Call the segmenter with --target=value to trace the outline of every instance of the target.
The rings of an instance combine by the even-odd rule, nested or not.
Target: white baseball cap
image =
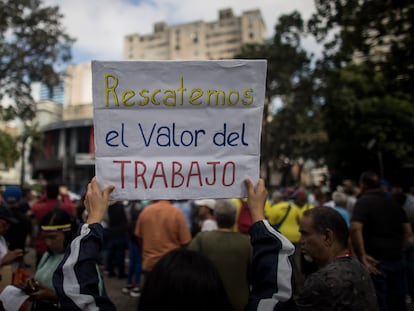
[[[194,203],[197,206],[205,206],[212,210],[216,209],[215,208],[216,200],[212,199],[201,199],[199,200],[195,200]]]

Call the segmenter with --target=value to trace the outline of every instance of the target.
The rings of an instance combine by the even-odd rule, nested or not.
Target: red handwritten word
[[[206,162],[201,164],[197,161],[193,161],[185,165],[178,161],[165,162],[161,161],[157,161],[154,168],[150,170],[145,162],[141,161],[121,160],[113,160],[113,163],[120,164],[120,174],[121,188],[124,189],[125,187],[126,174],[133,174],[134,182],[134,187],[138,188],[141,184],[144,189],[152,188],[156,182],[161,182],[165,188],[174,188],[194,186],[200,186],[198,187],[221,185],[227,187],[233,186],[235,179],[236,166],[234,162],[230,161],[222,163],[219,161]]]

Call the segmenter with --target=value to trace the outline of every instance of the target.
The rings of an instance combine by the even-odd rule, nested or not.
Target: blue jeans
[[[139,245],[133,241],[129,238],[128,244],[129,248],[129,264],[127,277],[128,283],[132,283],[132,279],[134,278],[134,283],[136,284],[140,284],[140,280],[142,271],[142,251]]]
[[[371,275],[375,287],[380,311],[406,311],[405,294],[406,294],[405,281],[405,273],[403,261],[399,260],[392,261],[380,260],[379,264],[375,267],[382,273],[378,275]]]

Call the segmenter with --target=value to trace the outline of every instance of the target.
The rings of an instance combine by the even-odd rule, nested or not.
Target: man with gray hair
[[[342,192],[336,191],[332,194],[332,198],[334,203],[334,208],[344,219],[346,223],[348,228],[350,227],[350,216],[347,210],[347,205],[348,199],[346,194]]]
[[[236,217],[236,207],[231,200],[217,200],[215,206],[215,216],[218,227],[217,230],[201,232],[196,235],[190,244],[188,248],[202,253],[211,260],[216,267],[220,275],[231,303],[235,311],[243,310],[248,301],[250,281],[252,251],[249,236],[236,232],[232,230]]]

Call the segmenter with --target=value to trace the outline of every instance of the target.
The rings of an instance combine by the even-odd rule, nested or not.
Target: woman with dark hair
[[[73,233],[71,216],[63,210],[59,208],[55,208],[46,214],[42,220],[40,228],[47,247],[47,251],[42,257],[33,278],[28,281],[24,290],[30,295],[33,302],[32,310],[59,310],[57,296],[54,289],[52,280],[53,274],[57,267],[64,257],[66,247],[70,244],[74,235]]]
[[[202,311],[204,310],[227,311],[232,309],[222,282],[217,270],[207,257],[197,252],[184,249],[176,249],[163,256],[155,266],[147,278],[144,285],[138,307],[139,311],[170,310],[191,311],[195,310]]]

